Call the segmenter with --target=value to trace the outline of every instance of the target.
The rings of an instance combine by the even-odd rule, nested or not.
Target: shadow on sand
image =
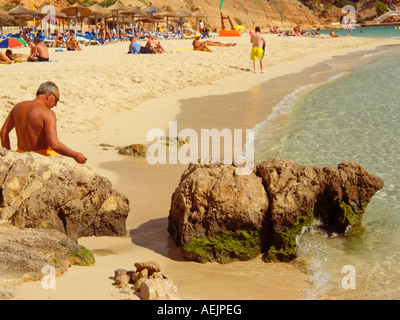
[[[147,221],[135,229],[131,229],[129,233],[132,243],[145,248],[153,250],[155,252],[175,261],[186,261],[183,257],[179,248],[175,244],[173,240],[169,234],[167,230],[168,224],[168,218],[164,217]]]

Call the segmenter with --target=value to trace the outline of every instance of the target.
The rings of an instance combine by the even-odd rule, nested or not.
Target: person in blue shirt
[[[130,40],[131,42],[129,46],[129,50],[128,53],[135,54],[147,53],[151,53],[155,54],[157,53],[155,49],[152,47],[143,47],[137,42],[135,37],[131,37]]]

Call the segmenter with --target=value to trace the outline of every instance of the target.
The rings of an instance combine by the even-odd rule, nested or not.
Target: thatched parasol
[[[119,19],[119,12],[130,9],[130,7],[121,3],[117,2],[116,2],[111,6],[107,8],[107,9],[117,13],[117,33],[118,37],[120,36]]]
[[[9,15],[18,17],[19,21],[19,27],[21,31],[22,27],[21,19],[29,19],[33,18],[33,10],[27,9],[24,7],[20,5],[19,5],[15,7],[7,11],[7,12]]]
[[[144,9],[143,8],[143,12],[149,16],[151,18],[152,22],[151,31],[154,31],[154,14],[158,14],[164,11],[164,10],[158,7],[153,6],[151,2],[149,5],[149,6]]]
[[[3,36],[3,31],[2,20],[9,17],[9,14],[5,11],[1,9],[0,10],[0,22],[1,36]]]
[[[191,13],[184,10],[183,11],[183,7],[175,13],[178,15],[180,24],[182,24],[183,20],[181,19],[187,17],[192,17],[192,14]]]
[[[182,18],[187,17],[192,17],[193,15],[191,13],[184,10],[183,9],[182,7],[181,9],[176,12],[177,15]]]
[[[95,19],[96,31],[96,36],[98,39],[98,25],[97,21],[98,17],[104,17],[112,14],[112,11],[97,4],[95,4],[89,7],[90,8],[92,12],[90,15],[91,17],[92,15]]]
[[[83,6],[78,3],[73,4],[75,5],[71,5],[62,9],[61,8],[61,12],[65,14],[69,17],[75,17],[77,22],[78,17],[82,18],[85,17],[89,16],[92,12],[92,11],[90,8]],[[77,23],[75,23],[75,34],[77,30]]]
[[[196,11],[192,13],[192,16],[195,17],[196,21],[195,29],[197,32],[198,21],[199,19],[207,17],[207,15],[206,14],[199,11]]]
[[[173,11],[171,7],[167,6],[166,6],[162,8],[164,9],[164,11],[159,13],[154,14],[154,17],[157,18],[166,18],[166,21],[167,27],[168,29],[168,24],[170,16],[171,17],[178,17],[178,15]]]
[[[54,18],[59,19],[67,19],[68,17],[66,14],[59,11],[54,10],[54,8],[49,6],[50,5],[45,5],[35,11],[35,17],[40,17],[38,18],[42,19],[47,16],[50,15],[50,21],[48,24],[48,36],[50,33],[50,24],[52,24],[56,25],[58,23],[52,19],[51,15],[54,14]]]
[[[132,6],[129,10],[125,10],[121,11],[121,14],[124,15],[130,15],[131,19],[132,27],[134,24],[134,17],[137,16],[143,16],[144,14],[143,10],[139,7],[137,6],[133,7]]]

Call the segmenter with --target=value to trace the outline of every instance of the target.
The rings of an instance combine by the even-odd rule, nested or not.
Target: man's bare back
[[[27,101],[19,103],[12,109],[11,114],[12,120],[15,124],[15,128],[18,140],[18,148],[22,150],[31,151],[45,149],[49,147],[45,133],[44,128],[45,123],[49,121],[48,118],[55,118],[54,112],[42,104],[35,100],[31,101]]]
[[[28,58],[29,61],[48,61],[49,59],[49,55],[47,47],[44,45],[38,37],[35,37],[34,40],[34,46],[32,46],[32,48],[30,56]]]
[[[263,43],[265,43],[265,40],[263,36],[260,32],[256,32],[251,35],[251,43],[253,44],[253,48],[254,47],[262,48]]]
[[[59,141],[57,136],[56,119],[56,113],[50,109],[56,106],[60,96],[59,89],[52,83],[48,82],[41,85],[38,90],[36,98],[31,101],[25,101],[17,104],[10,112],[1,129],[0,134],[2,146],[10,150],[11,148],[9,136],[10,131],[15,128],[18,142],[18,148],[21,152],[49,150],[53,150],[62,155],[74,158],[77,163],[85,163],[87,159],[83,154],[72,150]]]

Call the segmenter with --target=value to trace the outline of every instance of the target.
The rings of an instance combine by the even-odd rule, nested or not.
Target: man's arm
[[[3,147],[9,150],[11,149],[11,146],[9,136],[10,131],[15,127],[14,118],[13,120],[12,110],[6,119],[2,127],[0,132],[1,142],[2,147]]]
[[[49,147],[58,153],[65,156],[74,158],[75,161],[82,164],[86,162],[87,158],[81,153],[73,150],[69,148],[60,141],[58,140],[56,126],[56,117],[55,113],[51,110],[46,114],[44,121],[44,130],[45,134]]]

